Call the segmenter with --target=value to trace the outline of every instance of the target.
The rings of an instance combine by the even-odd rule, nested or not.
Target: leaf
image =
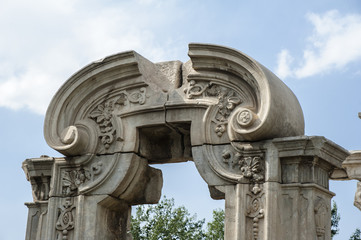
[[[199,240],[205,239],[205,234],[203,228],[204,220],[197,220],[195,215],[191,216],[187,209],[183,206],[179,207],[175,207],[174,199],[168,199],[164,197],[159,204],[137,207],[135,216],[131,220],[132,226],[131,230],[134,240],[174,240],[172,239],[186,240],[190,239]]]

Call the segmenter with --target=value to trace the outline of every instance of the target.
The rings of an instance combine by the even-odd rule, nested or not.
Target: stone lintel
[[[279,149],[279,157],[309,156],[318,157],[328,162],[337,168],[342,168],[342,163],[346,158],[349,154],[349,152],[340,146],[325,138],[326,137],[314,136],[299,136],[295,137],[277,138],[272,140],[273,144]]]

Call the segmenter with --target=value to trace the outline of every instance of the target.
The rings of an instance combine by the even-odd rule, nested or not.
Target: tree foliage
[[[337,205],[335,201],[333,201],[331,212],[331,236],[332,238],[339,233],[339,229],[338,227],[340,219],[340,214],[338,212]]]
[[[137,207],[135,217],[132,217],[132,234],[134,240],[172,240],[176,239],[183,240],[189,239],[200,240],[204,239],[204,233],[202,227],[204,223],[204,220],[197,220],[195,215],[191,216],[187,209],[183,206],[179,207],[174,207],[174,199],[163,198],[158,205],[141,206]]]
[[[335,201],[333,201],[331,212],[331,236],[332,238],[339,233],[339,229],[338,227],[340,219],[340,215],[338,212],[337,205]],[[349,240],[361,240],[361,231],[358,227],[353,234],[351,236]]]
[[[213,210],[213,220],[207,224],[207,231],[205,231],[203,227],[206,220],[197,220],[196,215],[192,216],[184,206],[179,207],[175,207],[174,199],[168,199],[165,197],[156,205],[140,206],[136,208],[135,216],[132,216],[131,222],[132,226],[131,232],[134,240],[190,240],[188,239],[197,240],[223,240],[224,232],[224,210]]]
[[[207,226],[206,239],[213,240],[223,240],[224,238],[224,225],[225,213],[223,209],[213,210],[213,219],[212,221],[207,223]]]
[[[350,240],[361,240],[361,231],[358,227],[350,238]]]
[[[179,207],[175,207],[174,199],[168,199],[165,197],[156,205],[138,206],[135,214],[131,220],[132,228],[131,230],[134,240],[206,240],[224,240],[224,226],[225,212],[221,209],[213,210],[213,218],[211,222],[208,221],[206,231],[204,228],[205,219],[197,220],[196,215],[192,216],[184,206]],[[331,212],[331,236],[333,237],[339,233],[339,227],[340,215],[338,212],[337,204],[333,201]],[[358,227],[350,238],[350,240],[361,240],[361,231]]]

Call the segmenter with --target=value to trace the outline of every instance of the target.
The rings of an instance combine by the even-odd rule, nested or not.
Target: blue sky
[[[61,156],[46,145],[43,135],[43,124],[44,114],[52,96],[67,78],[86,64],[114,53],[132,49],[154,62],[173,60],[187,61],[187,45],[191,42],[213,43],[235,48],[249,55],[274,72],[288,85],[297,96],[304,111],[307,135],[322,135],[349,150],[361,149],[361,120],[356,117],[361,108],[361,0],[316,0],[290,1],[285,0],[263,1],[209,1],[145,0],[131,1],[59,0],[55,1],[43,0],[1,0],[0,5],[0,138],[2,170],[0,179],[3,184],[1,197],[0,222],[1,227],[0,240],[15,239],[24,239],[26,225],[27,209],[22,203],[32,201],[30,184],[26,180],[20,165],[24,159],[42,155]],[[196,171],[192,163],[163,166],[165,180],[163,194],[175,198],[177,205],[184,205],[193,213],[197,213],[199,218],[210,218],[212,209],[222,207],[225,202],[211,200],[206,185]],[[338,194],[335,198],[341,214],[340,233],[335,240],[347,240],[356,227],[361,227],[361,213],[353,205],[356,181],[344,182],[331,182],[330,190]]]

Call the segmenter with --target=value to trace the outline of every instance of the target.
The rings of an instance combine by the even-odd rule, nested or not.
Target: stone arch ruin
[[[297,99],[289,88],[271,72],[253,59],[236,50],[221,46],[201,44],[189,44],[189,62],[176,61],[153,63],[134,51],[119,53],[89,64],[69,78],[52,99],[45,118],[44,134],[48,145],[65,156],[58,158],[44,156],[25,160],[22,166],[32,186],[34,203],[26,203],[29,209],[26,239],[131,239],[129,232],[130,209],[132,205],[158,202],[161,195],[162,183],[162,172],[148,164],[193,161],[199,172],[208,185],[213,199],[225,199],[225,239],[296,239],[330,239],[330,200],[334,194],[328,190],[328,178],[342,179],[350,177],[342,165],[349,152],[323,137],[304,137],[304,122],[302,110]]]

